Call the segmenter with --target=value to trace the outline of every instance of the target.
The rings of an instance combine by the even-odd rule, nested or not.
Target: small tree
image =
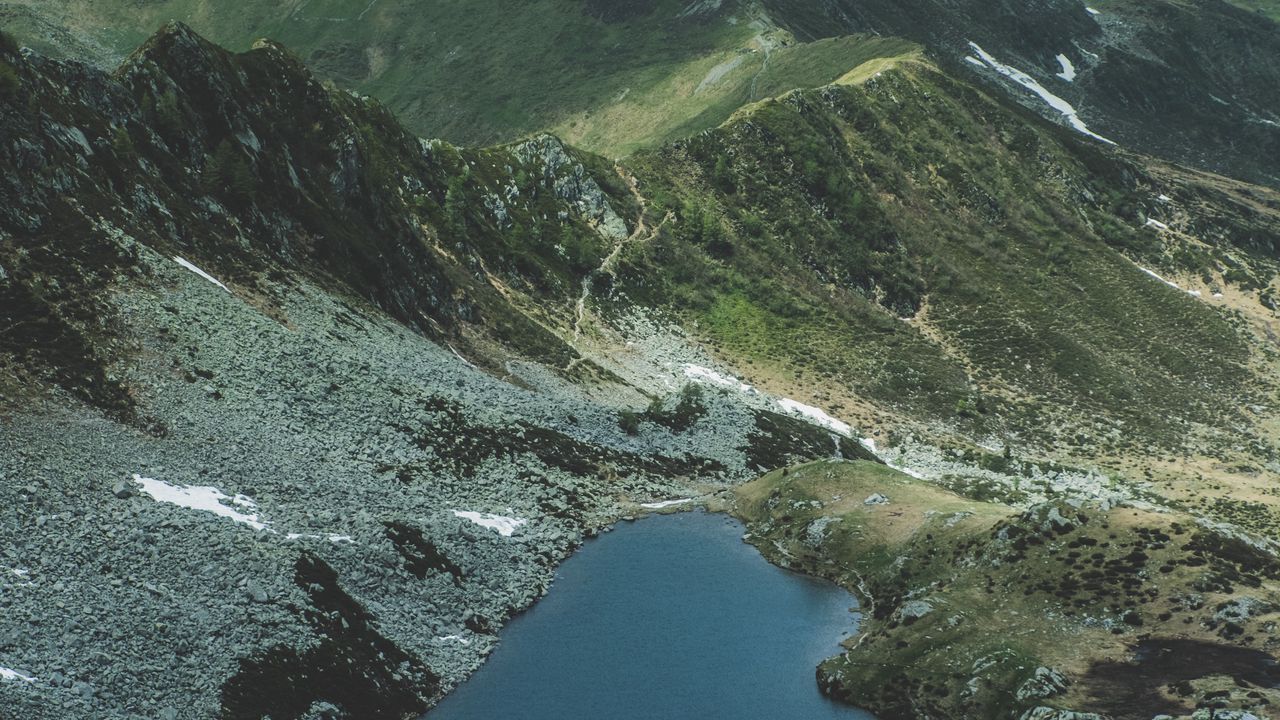
[[[465,236],[467,229],[465,181],[463,176],[459,175],[451,178],[447,186],[444,206],[446,231],[455,238]]]
[[[6,61],[0,60],[0,98],[6,99],[10,99],[16,96],[21,86],[21,80],[15,68]]]
[[[629,435],[638,435],[640,427],[640,415],[634,411],[624,410],[619,413],[619,427]]]
[[[257,189],[257,182],[248,159],[231,141],[224,139],[217,147],[205,167],[202,179],[205,191],[212,194],[220,194],[236,203],[249,203]]]

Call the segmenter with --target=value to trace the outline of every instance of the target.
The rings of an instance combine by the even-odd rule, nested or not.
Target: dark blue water
[[[872,715],[828,701],[817,689],[814,672],[818,662],[839,652],[838,640],[855,630],[854,598],[838,587],[776,568],[740,539],[744,527],[726,516],[683,512],[618,525],[614,531],[589,542],[562,565],[548,595],[502,630],[502,642],[485,665],[427,716],[431,720],[612,720],[668,718],[799,719],[869,720]]]

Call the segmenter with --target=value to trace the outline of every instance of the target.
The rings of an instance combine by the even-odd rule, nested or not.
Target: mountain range
[[[0,3],[0,207],[0,717],[416,718],[473,671],[496,645],[503,623],[547,592],[556,566],[588,536],[676,499],[738,515],[769,560],[849,586],[866,608],[860,634],[817,671],[824,692],[884,717],[1057,719],[1199,717],[1211,708],[1261,717],[1279,697],[1273,672],[1279,602],[1275,318],[1280,223],[1277,8],[1266,2],[945,3],[766,0],[410,4],[404,1]]]

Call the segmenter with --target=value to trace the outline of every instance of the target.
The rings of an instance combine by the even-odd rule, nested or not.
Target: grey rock
[[[934,607],[931,603],[920,600],[911,600],[902,604],[897,613],[901,621],[905,624],[910,624],[934,611]]]
[[[886,505],[890,503],[890,501],[888,497],[880,493],[875,493],[864,499],[864,505]]]
[[[1251,596],[1242,596],[1230,600],[1223,604],[1213,616],[1215,621],[1222,622],[1234,622],[1238,623],[1247,620],[1252,617],[1272,611],[1274,606]]]
[[[258,581],[254,580],[250,580],[245,587],[245,592],[252,601],[256,603],[267,603],[270,599],[268,594]]]
[[[1066,677],[1054,669],[1042,666],[1037,668],[1031,677],[1022,684],[1016,692],[1017,699],[1022,701],[1034,699],[1051,697],[1065,691],[1069,683]]]
[[[1107,717],[1098,714],[1059,709],[1043,706],[1039,706],[1028,710],[1021,716],[1020,720],[1107,720]]]

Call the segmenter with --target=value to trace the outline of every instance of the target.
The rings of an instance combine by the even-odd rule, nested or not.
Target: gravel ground
[[[545,593],[557,564],[588,535],[644,502],[701,494],[754,475],[741,449],[754,427],[752,411],[729,393],[707,392],[707,415],[682,434],[646,421],[635,436],[620,430],[616,410],[600,396],[636,403],[639,393],[579,388],[537,368],[519,367],[519,385],[481,373],[453,353],[366,309],[303,282],[281,290],[287,320],[283,323],[176,263],[142,249],[156,282],[121,287],[114,297],[137,351],[127,367],[116,368],[138,397],[140,408],[168,429],[161,437],[118,424],[60,395],[9,407],[0,428],[0,666],[22,675],[0,677],[0,716],[8,718],[214,718],[244,660],[264,657],[272,648],[317,649],[329,638],[307,617],[318,608],[317,594],[295,580],[299,557],[315,557],[337,573],[338,585],[370,615],[378,633],[438,676],[428,700],[464,679],[494,647],[500,623]],[[523,520],[509,534],[454,514],[456,510]],[[191,504],[204,497],[217,512],[157,500],[154,494]]]

